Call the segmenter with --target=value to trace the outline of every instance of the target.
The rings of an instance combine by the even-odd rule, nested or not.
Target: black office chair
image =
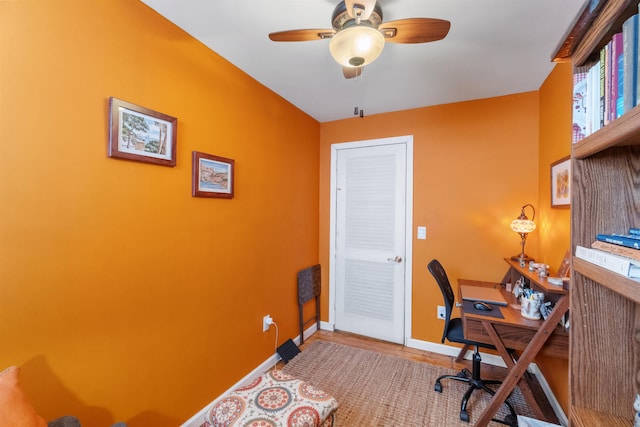
[[[467,383],[469,387],[462,398],[460,416],[461,421],[469,422],[469,416],[467,410],[468,402],[474,390],[483,390],[494,396],[495,391],[487,385],[499,385],[503,381],[493,380],[483,380],[480,375],[481,359],[479,348],[496,349],[493,345],[465,339],[461,318],[451,318],[455,297],[453,290],[444,269],[438,260],[434,259],[428,264],[428,268],[438,284],[443,295],[446,310],[444,331],[441,342],[445,343],[445,339],[451,342],[465,344],[457,360],[461,360],[465,352],[471,346],[475,347],[472,365],[472,372],[465,368],[456,375],[442,375],[436,380],[434,388],[436,392],[442,392],[441,379],[451,379]],[[517,426],[517,416],[511,404],[506,399],[505,403],[511,413],[505,417],[505,420],[493,419],[493,421],[512,426]]]

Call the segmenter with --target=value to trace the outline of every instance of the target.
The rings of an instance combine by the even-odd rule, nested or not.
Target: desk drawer
[[[529,329],[503,324],[494,323],[493,325],[506,347],[521,351],[525,350],[527,346],[532,340],[537,330],[533,329]],[[569,337],[567,331],[559,325],[546,342],[539,354],[559,358],[568,359]],[[481,321],[477,319],[473,319],[467,316],[465,320],[466,324],[465,329],[466,338],[472,340],[485,343],[492,343],[492,340],[483,326]]]

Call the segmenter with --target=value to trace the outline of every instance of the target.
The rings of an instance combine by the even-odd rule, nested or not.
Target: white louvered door
[[[337,150],[335,199],[336,203],[335,236],[335,325],[337,329],[398,343],[404,343],[405,254],[406,144],[392,144]]]

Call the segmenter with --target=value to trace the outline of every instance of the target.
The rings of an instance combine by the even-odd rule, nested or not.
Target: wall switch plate
[[[437,318],[440,319],[445,319],[446,312],[445,311],[445,307],[443,306],[437,306]]]
[[[417,230],[417,238],[422,240],[426,239],[426,227],[423,226],[419,226]]]

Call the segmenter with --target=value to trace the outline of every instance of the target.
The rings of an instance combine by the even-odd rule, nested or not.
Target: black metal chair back
[[[435,279],[443,295],[445,307],[445,325],[441,342],[444,343],[447,336],[453,307],[455,299],[455,296],[447,275],[441,263],[436,258],[428,264],[428,269]]]

